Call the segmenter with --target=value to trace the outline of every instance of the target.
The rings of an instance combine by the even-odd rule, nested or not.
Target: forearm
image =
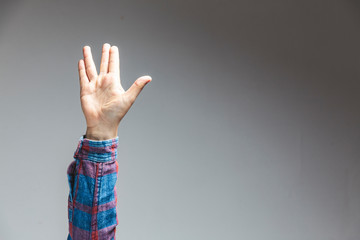
[[[92,239],[113,239],[115,235],[115,231],[117,223],[116,204],[117,201],[115,185],[117,178],[118,164],[116,160],[117,156],[118,137],[105,140],[95,140],[84,138],[85,134],[80,139],[76,150],[74,154],[74,160],[70,165],[68,169],[68,175],[70,190],[68,205],[69,227],[69,239],[77,240]]]

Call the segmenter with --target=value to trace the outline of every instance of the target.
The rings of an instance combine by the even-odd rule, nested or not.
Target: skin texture
[[[137,79],[126,92],[123,88],[120,79],[120,64],[118,47],[105,43],[102,49],[102,54],[99,75],[97,72],[95,64],[93,60],[91,50],[88,45],[83,48],[83,58],[78,63],[80,86],[80,95],[81,105],[86,121],[87,127],[86,134],[86,138],[94,140],[105,140],[115,138],[118,133],[118,127],[121,121],[135,101],[138,96],[146,84],[153,79],[149,76],[143,76]]]

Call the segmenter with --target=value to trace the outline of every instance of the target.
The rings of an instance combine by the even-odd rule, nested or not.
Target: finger
[[[132,85],[125,93],[125,95],[129,98],[131,102],[134,102],[146,84],[153,80],[152,79],[150,76],[143,76],[139,78],[132,84]]]
[[[119,63],[119,54],[118,47],[114,46],[113,45],[110,49],[110,55],[109,68],[109,72],[119,73],[120,66]]]
[[[80,88],[83,88],[89,81],[89,80],[86,74],[84,61],[82,58],[80,61],[79,59],[78,66],[79,78],[80,84]]]
[[[97,77],[97,73],[95,65],[93,59],[91,51],[91,49],[89,46],[85,46],[83,49],[83,53],[84,57],[85,67],[87,76],[90,81],[96,78]]]
[[[101,62],[100,69],[100,73],[105,74],[108,72],[109,53],[110,48],[110,44],[106,43],[103,45],[102,52]]]

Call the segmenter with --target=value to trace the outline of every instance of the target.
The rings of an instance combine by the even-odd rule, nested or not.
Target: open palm
[[[92,56],[90,46],[84,46],[83,51],[84,59],[80,60],[78,65],[80,84],[80,93],[81,105],[87,124],[87,136],[90,132],[98,134],[105,134],[107,138],[114,137],[117,133],[117,129],[120,122],[132,105],[146,84],[152,80],[150,76],[143,76],[137,79],[126,92],[121,85],[120,76],[119,52],[117,46],[103,45],[100,68],[100,72],[98,75]]]

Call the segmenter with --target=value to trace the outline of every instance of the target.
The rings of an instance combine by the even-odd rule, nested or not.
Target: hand
[[[118,124],[128,111],[146,84],[153,79],[149,76],[143,76],[137,79],[126,92],[121,85],[120,76],[119,53],[117,46],[103,45],[100,69],[100,73],[98,74],[93,60],[90,47],[86,45],[83,49],[83,54],[84,58],[79,61],[78,65],[80,85],[80,95],[82,111],[84,113],[87,125],[86,138],[97,140],[105,140],[117,137]]]

